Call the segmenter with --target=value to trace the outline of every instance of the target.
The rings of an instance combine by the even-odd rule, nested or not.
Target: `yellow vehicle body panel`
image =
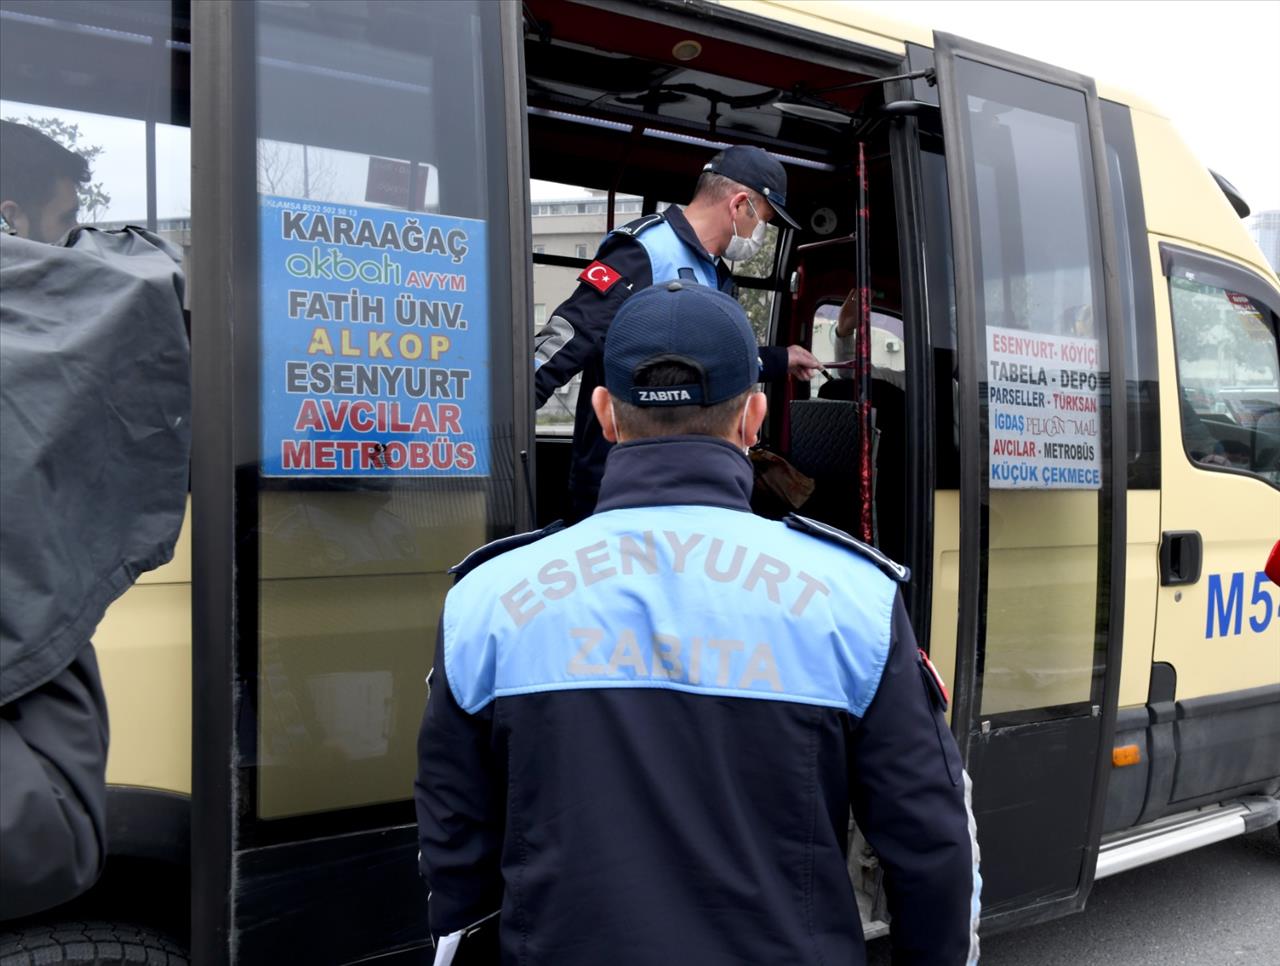
[[[1147,698],[1156,614],[1156,593],[1159,588],[1157,553],[1160,523],[1160,492],[1152,490],[1136,490],[1129,493],[1127,499],[1127,518],[1128,530],[1123,650],[1118,707],[1145,705]],[[950,688],[955,680],[958,595],[959,587],[959,491],[941,490],[935,493],[934,520],[933,589],[929,645],[931,658]],[[1087,561],[1084,572],[1093,573],[1093,562]]]
[[[932,603],[929,642],[921,642],[929,651],[931,660],[944,679],[949,689],[953,688],[956,677],[960,555],[959,548],[959,490],[937,490],[934,495],[934,526]]]
[[[425,679],[434,662],[435,630],[452,577],[447,570],[485,542],[486,499],[482,491],[427,493],[402,490],[354,492],[282,491],[260,495],[258,723],[258,813],[271,818],[405,799],[411,794],[418,728],[427,694]]]
[[[1090,700],[1096,633],[1098,494],[1090,490],[1046,492],[992,489],[989,502],[988,590],[986,604],[986,650],[980,711],[983,715],[1068,704]]]
[[[266,580],[261,585],[263,611],[272,615],[261,631],[258,706],[258,814],[267,819],[409,798],[416,759],[417,728],[427,696],[426,678],[434,662],[434,626],[453,578],[446,573]]]
[[[109,784],[137,786],[185,794],[191,791],[191,660],[192,644],[191,589],[191,515],[189,502],[172,562],[145,574],[109,608],[93,636],[108,706],[110,737],[106,779]]]
[[[833,37],[887,52],[904,55],[906,42],[932,45],[931,34],[926,29],[869,13],[846,4],[822,0],[721,0],[720,6],[776,20],[820,35]]]
[[[1160,415],[1162,428],[1162,531],[1196,530],[1203,538],[1202,576],[1197,582],[1183,586],[1158,587],[1158,608],[1154,660],[1171,664],[1176,669],[1178,700],[1226,693],[1280,683],[1280,614],[1273,612],[1263,633],[1250,633],[1249,617],[1260,618],[1259,609],[1250,599],[1256,573],[1262,569],[1271,546],[1280,536],[1280,493],[1264,481],[1250,476],[1194,464],[1183,449],[1172,312],[1167,283],[1160,271],[1160,241],[1215,255],[1227,254],[1244,263],[1246,253],[1221,251],[1182,239],[1151,234],[1152,273],[1157,285],[1156,312],[1157,349],[1160,361]],[[1222,576],[1243,573],[1242,633],[1210,637],[1206,625],[1210,604],[1210,575]],[[1280,590],[1263,582],[1275,609]]]
[[[1148,697],[1156,620],[1157,592],[1159,588],[1158,550],[1160,537],[1161,493],[1157,490],[1132,490],[1127,493],[1126,515],[1127,546],[1125,579],[1124,624],[1118,704],[1119,709],[1145,705]]]

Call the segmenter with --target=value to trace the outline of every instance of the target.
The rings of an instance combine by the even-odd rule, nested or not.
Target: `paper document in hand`
[[[441,938],[436,948],[433,966],[450,966],[454,959],[463,936],[463,930],[459,930]]]

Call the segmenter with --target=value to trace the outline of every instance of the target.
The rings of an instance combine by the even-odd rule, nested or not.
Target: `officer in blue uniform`
[[[590,403],[593,390],[603,382],[602,353],[607,328],[622,303],[633,294],[663,280],[684,279],[736,295],[730,270],[724,263],[746,261],[760,250],[765,238],[765,225],[776,215],[793,228],[799,227],[786,209],[787,179],[782,164],[759,147],[738,145],[721,152],[705,165],[692,201],[684,210],[672,206],[662,213],[646,215],[607,234],[591,264],[581,272],[577,289],[554,313],[535,340],[535,403],[540,408],[554,391],[581,371],[583,375],[576,411],[569,485],[575,521],[589,514],[596,501],[609,443],[602,435]],[[760,380],[784,380],[789,373],[803,379],[811,378],[821,364],[806,348],[796,345],[785,347],[763,346],[758,351]]]
[[[595,514],[571,528],[557,526],[490,544],[465,559],[445,603],[419,746],[416,803],[432,933],[443,937],[495,916],[502,963],[553,963],[557,966],[738,966],[742,963],[864,965],[859,914],[846,866],[850,808],[884,868],[895,963],[946,966],[976,963],[980,881],[967,777],[944,717],[945,691],[915,643],[899,592],[906,570],[840,531],[794,516],[780,522],[756,517],[748,509],[753,475],[745,454],[766,415],[753,336],[742,308],[723,292],[679,281],[655,285],[626,301],[613,323],[604,355],[604,386],[590,400],[611,449]]]

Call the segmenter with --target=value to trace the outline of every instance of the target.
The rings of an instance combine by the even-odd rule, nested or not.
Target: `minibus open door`
[[[945,34],[935,34],[936,73],[944,136],[954,252],[961,466],[958,636],[953,727],[971,774],[982,865],[984,921],[989,928],[1047,918],[1084,906],[1096,866],[1120,668],[1125,536],[1124,391],[1123,362],[1106,162],[1097,94],[1092,80]]]

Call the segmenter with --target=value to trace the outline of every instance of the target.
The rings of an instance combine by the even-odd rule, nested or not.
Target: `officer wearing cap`
[[[905,570],[847,535],[799,517],[771,522],[749,512],[752,471],[744,454],[765,417],[753,336],[742,308],[722,292],[678,281],[653,286],[625,302],[612,325],[603,358],[604,383],[590,398],[611,449],[595,514],[580,523],[506,539],[477,551],[455,569],[457,582],[445,601],[421,737],[415,795],[432,934],[446,937],[485,920],[501,942],[500,961],[571,966],[737,966],[744,963],[865,964],[859,914],[846,866],[850,810],[880,859],[891,914],[895,965],[976,963],[980,880],[968,781],[944,716],[945,690],[917,647],[897,589]]]
[[[690,204],[682,210],[674,206],[659,214],[646,215],[615,230],[605,237],[592,263],[578,276],[579,284],[573,295],[557,308],[535,339],[535,403],[540,408],[555,390],[581,371],[583,375],[576,413],[569,484],[575,520],[589,514],[596,501],[609,444],[591,407],[592,390],[603,382],[601,351],[609,325],[621,304],[633,294],[657,282],[674,279],[690,281],[733,294],[732,275],[725,262],[743,262],[759,251],[765,239],[765,224],[776,215],[793,228],[799,227],[786,209],[788,179],[781,163],[759,147],[737,145],[728,148],[706,163]],[[807,380],[821,364],[806,348],[794,345],[787,348],[767,346],[758,348],[758,372],[762,381],[785,379],[788,373]]]

